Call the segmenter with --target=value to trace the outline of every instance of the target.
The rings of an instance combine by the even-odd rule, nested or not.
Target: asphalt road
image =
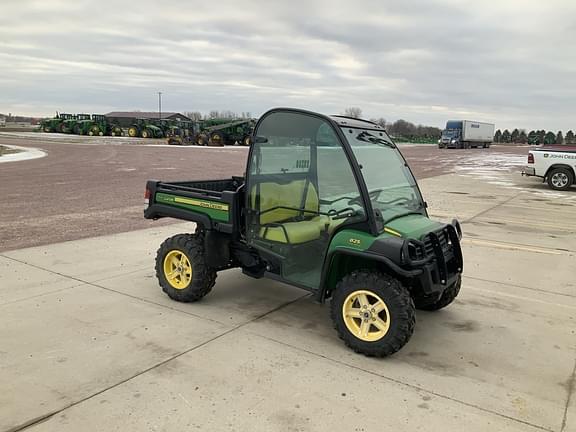
[[[243,174],[248,148],[240,147],[210,148],[133,144],[128,140],[74,138],[69,136],[60,139],[52,135],[45,137],[0,137],[0,144],[39,148],[48,154],[45,158],[0,164],[0,251],[16,249],[140,229],[176,222],[172,220],[148,221],[142,217],[144,186],[147,179],[178,180],[211,179]],[[418,179],[441,175],[465,167],[469,168],[501,169],[499,156],[525,155],[528,149],[521,147],[494,147],[490,149],[440,150],[433,146],[402,146],[402,151]]]

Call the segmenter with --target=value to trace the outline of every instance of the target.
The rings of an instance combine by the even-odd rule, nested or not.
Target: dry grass
[[[20,152],[22,150],[10,148],[2,145],[0,145],[0,157],[4,155],[17,153]]]

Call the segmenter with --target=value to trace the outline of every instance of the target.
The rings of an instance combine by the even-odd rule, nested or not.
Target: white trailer
[[[463,148],[480,147],[489,148],[493,140],[495,125],[490,123],[465,120],[451,120],[447,122],[446,127],[442,134],[439,144],[439,148]]]

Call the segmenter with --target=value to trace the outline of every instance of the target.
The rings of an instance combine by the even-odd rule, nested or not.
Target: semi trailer
[[[495,127],[494,124],[475,121],[463,120],[448,120],[439,141],[439,148],[454,148],[467,149],[473,147],[478,147],[489,148],[493,140]]]

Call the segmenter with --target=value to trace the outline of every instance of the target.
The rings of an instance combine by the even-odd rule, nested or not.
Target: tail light
[[[147,188],[146,188],[144,196],[144,203],[147,205],[149,205],[149,201],[150,197],[151,194],[149,189]]]
[[[528,156],[528,164],[534,164],[534,157],[532,153],[529,153]]]

